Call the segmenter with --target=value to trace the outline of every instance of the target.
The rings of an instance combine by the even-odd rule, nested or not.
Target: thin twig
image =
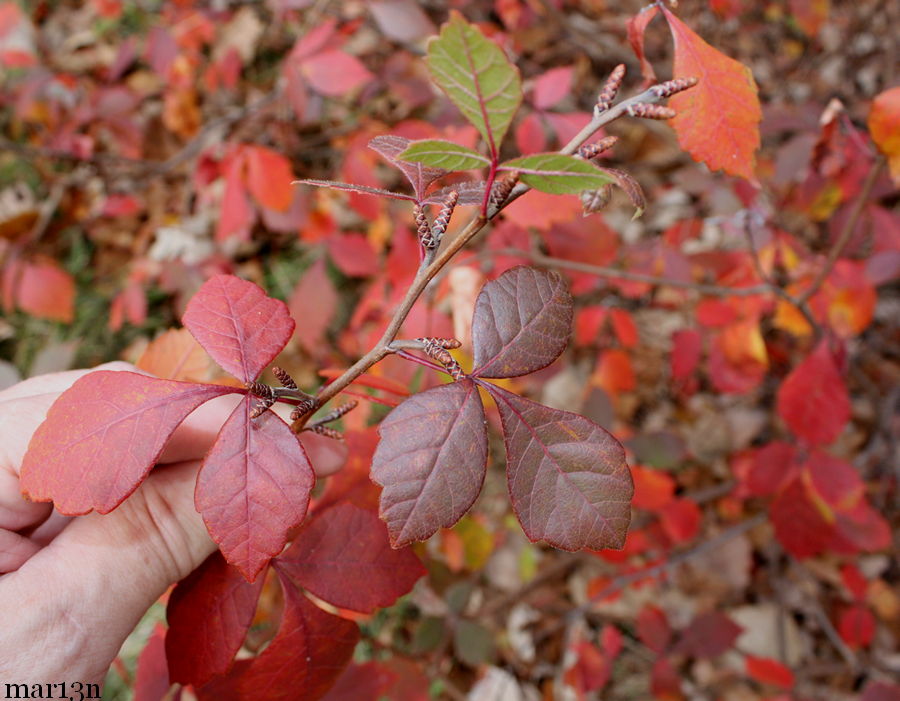
[[[801,314],[814,333],[816,340],[822,336],[822,328],[815,319],[806,301],[796,298],[765,274],[750,229],[748,217],[743,228],[748,247],[751,253],[751,259],[758,277],[769,287],[771,293],[795,307]]]
[[[883,156],[879,156],[869,172],[842,230],[827,256],[825,263],[812,283],[800,296],[797,301],[800,304],[805,304],[820,288],[832,270],[855,230],[865,205],[869,199],[872,190],[886,162]]]
[[[334,381],[322,387],[317,395],[317,407],[322,405],[338,394],[358,377],[390,353],[389,344],[393,341],[418,298],[441,269],[505,207],[530,189],[527,185],[520,183],[512,190],[504,205],[485,216],[480,212],[472,218],[465,228],[436,255],[433,261],[424,260],[400,304],[391,319],[383,335],[376,345]],[[599,129],[609,123],[627,114],[629,106],[641,102],[657,102],[661,99],[648,89],[636,96],[627,99],[598,115],[559,151],[564,154],[572,154]],[[303,427],[306,418],[302,417],[292,424],[292,431],[299,432]]]
[[[526,251],[514,248],[504,248],[490,251],[490,255],[507,255],[528,258],[537,265],[574,270],[603,277],[640,282],[654,285],[675,287],[692,290],[707,295],[724,297],[731,296],[748,296],[766,294],[772,291],[769,285],[762,285],[740,288],[733,288],[678,280],[646,274],[622,270],[610,267],[600,266],[547,256],[537,251]]]

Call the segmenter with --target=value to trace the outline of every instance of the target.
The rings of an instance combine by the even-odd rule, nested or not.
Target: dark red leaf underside
[[[310,491],[316,479],[302,446],[285,422],[272,411],[250,420],[252,402],[249,397],[240,403],[223,426],[199,473],[195,495],[195,503],[211,534],[228,562],[237,567],[248,580],[253,581],[269,560],[284,548],[289,530],[300,524],[306,513]]]
[[[484,285],[477,299],[473,320],[474,374],[482,377],[495,378],[513,377],[534,372],[550,364],[562,353],[568,341],[573,315],[572,299],[561,276],[553,272],[547,272],[528,267],[519,266],[505,272],[495,280]]]
[[[584,417],[538,404],[488,383],[483,383],[498,404],[507,452],[507,480],[513,508],[526,534],[532,541],[543,540],[563,550],[622,548],[630,520],[630,503],[634,489],[622,446],[608,432]]]
[[[361,194],[385,197],[410,201],[414,201],[417,199],[410,195],[358,184],[340,182],[338,181],[310,179],[302,179],[295,182],[319,187],[341,190]]]
[[[267,648],[256,659],[239,661],[221,683],[216,680],[198,694],[201,701],[209,700],[250,699],[257,701],[315,701],[324,695],[350,661],[360,634],[356,624],[328,613],[314,605],[283,576],[281,581],[285,599],[285,606],[278,632]]]
[[[183,323],[197,340],[221,367],[244,382],[253,382],[265,367],[270,364],[291,337],[295,324],[283,302],[269,297],[258,285],[230,275],[216,275],[209,279],[191,299],[183,317]]]
[[[414,553],[409,548],[391,549],[386,528],[375,513],[345,502],[319,512],[305,524],[289,549],[272,563],[278,570],[321,599],[341,608],[367,613],[392,605],[399,597],[409,592],[413,585],[426,571]]]
[[[381,439],[372,461],[371,478],[383,487],[380,503],[380,515],[387,525],[392,545],[397,547],[430,537],[441,527],[451,527],[472,506],[481,489],[486,471],[487,439],[483,407],[476,386],[471,380],[465,379],[416,394],[392,411],[379,427]]]
[[[237,569],[227,564],[220,552],[215,552],[196,570],[176,586],[171,595],[167,607],[168,630],[165,642],[171,680],[183,684],[203,685],[213,677],[227,671],[244,639],[253,617],[264,580],[261,576],[253,583],[248,583]]]
[[[108,514],[136,489],[149,473],[170,436],[181,422],[199,405],[217,396],[235,392],[235,388],[163,380],[127,371],[98,371],[83,376],[52,405],[47,416],[32,438],[21,469],[21,488],[28,498],[37,501],[54,501],[57,510],[66,515],[85,514],[92,510]]]
[[[448,171],[440,168],[428,167],[420,163],[400,161],[395,158],[412,143],[410,139],[395,135],[381,135],[374,138],[367,145],[387,160],[394,166],[401,170],[410,182],[416,195],[416,199],[421,201],[427,187],[439,177],[446,175]]]

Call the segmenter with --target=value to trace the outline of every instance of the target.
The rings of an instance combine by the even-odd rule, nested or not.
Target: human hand
[[[0,634],[0,677],[11,682],[44,684],[63,681],[102,682],[122,643],[152,603],[172,584],[193,571],[216,548],[193,504],[194,483],[199,465],[220,427],[240,399],[236,394],[217,398],[199,407],[176,431],[148,479],[113,512],[68,518],[53,511],[50,504],[29,502],[20,495],[19,470],[30,439],[56,398],[88,370],[38,376],[0,392],[0,574]],[[97,369],[135,370],[127,363],[110,363]]]

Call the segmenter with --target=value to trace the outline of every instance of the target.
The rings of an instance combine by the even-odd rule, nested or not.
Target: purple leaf
[[[289,531],[300,524],[306,513],[309,497],[315,478],[307,457],[296,435],[274,412],[268,411],[255,419],[250,419],[252,401],[248,395],[238,406],[224,424],[199,473],[195,493],[195,503],[212,537],[229,563],[238,568],[248,581],[253,581],[269,560],[283,550]]]
[[[409,592],[416,581],[427,572],[410,548],[392,549],[389,543],[387,530],[374,511],[361,508],[349,502],[343,502],[319,511],[305,524],[289,549],[273,561],[273,566],[319,598],[338,607],[364,613],[373,613],[376,609],[390,606],[401,596]]]
[[[175,587],[168,601],[166,613],[169,627],[165,642],[171,680],[183,684],[203,685],[214,676],[226,672],[243,642],[254,615],[264,580],[261,576],[252,585],[246,581],[237,569],[227,564],[217,550],[197,569]]]
[[[642,188],[636,179],[628,173],[619,169],[611,168],[601,167],[600,170],[615,178],[617,184],[625,193],[636,210],[633,218],[637,218],[642,214],[646,207],[646,203]]]
[[[483,407],[477,388],[471,380],[462,380],[413,395],[392,411],[379,427],[381,440],[373,458],[371,473],[373,480],[384,487],[381,495],[380,515],[387,524],[392,546],[397,547],[429,537],[442,527],[451,527],[469,509],[481,490],[486,470],[487,440]]]
[[[573,315],[573,303],[563,278],[556,273],[520,266],[507,271],[495,280],[484,285],[477,299],[473,319],[474,375],[491,378],[514,377],[534,372],[552,363],[563,351],[568,341]]]
[[[412,141],[404,137],[393,135],[381,135],[374,138],[367,145],[382,156],[392,165],[401,170],[410,182],[414,190],[417,200],[421,200],[427,187],[438,178],[450,172],[441,168],[429,167],[419,163],[414,163],[398,160],[397,156],[404,151]]]
[[[622,548],[630,520],[630,503],[634,489],[623,449],[619,442],[601,427],[579,415],[550,408],[518,396],[488,383],[480,383],[490,392],[498,405],[507,453],[507,480],[513,508],[527,536],[533,541],[542,540],[564,550]]]
[[[405,194],[358,184],[346,183],[336,181],[309,179],[304,179],[295,181],[297,183],[352,192],[356,193],[410,201],[416,201],[415,197]]]
[[[273,360],[291,337],[295,326],[287,307],[282,301],[268,297],[258,285],[231,275],[215,275],[205,282],[188,304],[183,319],[184,324],[195,338],[222,368],[246,383],[254,381],[265,367]]]

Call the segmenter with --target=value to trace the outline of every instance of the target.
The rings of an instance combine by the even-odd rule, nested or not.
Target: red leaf
[[[543,123],[540,114],[532,112],[520,121],[515,130],[515,137],[516,145],[521,154],[526,154],[547,151],[547,141]]]
[[[610,320],[614,331],[620,343],[623,347],[630,348],[636,346],[639,340],[639,336],[637,328],[632,316],[629,312],[623,309],[614,308],[610,310]]]
[[[227,678],[224,693],[215,687],[216,682],[202,690],[201,701],[208,699],[219,701],[230,691],[236,699],[257,699],[261,701],[295,701],[302,692],[302,698],[313,701],[322,697],[334,683],[351,659],[360,634],[356,624],[328,613],[313,604],[288,581],[281,577],[285,600],[285,607],[277,634],[262,654],[251,660],[243,660],[237,663]]]
[[[675,543],[682,543],[693,539],[699,530],[702,517],[701,511],[695,502],[685,498],[672,500],[660,510],[660,519],[661,525],[667,536]]]
[[[199,405],[217,396],[235,392],[234,388],[215,385],[203,385],[163,380],[125,371],[96,371],[80,378],[53,403],[45,420],[33,435],[21,469],[22,491],[33,501],[54,501],[57,510],[66,515],[86,514],[93,509],[101,513],[109,513],[134,491],[150,472],[169,437],[180,423]]]
[[[484,285],[476,301],[472,330],[475,375],[491,378],[511,377],[532,373],[552,363],[564,351],[570,333],[573,314],[572,298],[562,277],[556,273],[520,266],[505,272],[498,278]]]
[[[261,576],[252,584],[247,582],[237,569],[228,565],[220,553],[216,551],[194,572],[176,585],[169,599],[166,612],[169,629],[164,642],[172,681],[184,684],[201,685],[228,670],[236,653],[241,646],[254,615],[264,580]]]
[[[328,252],[338,269],[348,277],[368,277],[376,274],[380,269],[379,257],[369,241],[364,235],[355,233],[337,234],[330,237],[327,242]]]
[[[221,367],[246,383],[254,381],[265,367],[273,360],[291,337],[295,324],[283,302],[269,297],[257,284],[229,275],[216,275],[209,279],[191,299],[183,317],[183,323],[197,340]]]
[[[75,284],[71,275],[49,259],[28,263],[18,263],[10,265],[5,272],[4,286],[13,293],[11,302],[24,312],[34,317],[67,323],[71,323],[74,319]]]
[[[665,611],[649,603],[640,612],[637,619],[637,632],[641,642],[651,650],[659,654],[663,653],[668,646],[672,636],[672,632]]]
[[[794,556],[801,559],[815,555],[825,549],[831,536],[831,529],[809,497],[800,479],[796,479],[777,496],[770,505],[770,518],[774,527],[776,536],[784,548]]]
[[[324,339],[325,333],[334,316],[339,301],[337,293],[327,274],[325,260],[319,260],[308,269],[295,287],[288,304],[291,315],[300,321],[295,328],[294,335],[303,347],[310,353],[316,353],[321,350],[320,345]]]
[[[875,551],[890,548],[892,540],[891,528],[887,521],[866,501],[862,501],[853,508],[836,514],[835,535],[844,550],[848,549],[852,552],[861,551]]]
[[[162,625],[157,623],[137,661],[133,701],[162,701],[171,687],[166,659],[164,641],[166,631]]]
[[[743,629],[725,615],[715,610],[698,615],[683,633],[675,648],[676,651],[694,657],[716,657],[730,649]]]
[[[380,441],[372,461],[371,474],[373,481],[384,487],[380,501],[380,516],[386,522],[393,547],[427,539],[442,527],[451,527],[465,514],[480,493],[485,475],[487,455],[487,437],[483,407],[476,385],[469,378],[413,395],[389,414],[379,427]]]
[[[535,79],[533,91],[533,103],[537,109],[544,110],[553,107],[565,97],[571,91],[574,70],[572,66],[550,69]]]
[[[254,212],[249,201],[244,183],[244,159],[235,156],[225,172],[225,187],[219,221],[217,226],[215,238],[221,241],[233,236],[243,241],[250,240],[250,232],[255,216]]]
[[[777,397],[777,409],[779,415],[796,435],[814,444],[828,444],[834,441],[850,418],[850,403],[847,391],[826,341],[822,341],[816,349],[788,375],[779,389]]]
[[[747,486],[751,495],[756,496],[764,496],[775,493],[789,483],[796,477],[799,467],[795,461],[797,454],[796,446],[783,442],[775,441],[760,448],[755,455],[747,479]]]
[[[195,493],[195,504],[210,532],[228,562],[236,566],[249,581],[253,581],[269,560],[283,550],[289,530],[299,525],[306,513],[309,497],[315,478],[307,457],[297,437],[275,413],[270,411],[255,419],[250,419],[252,401],[248,395],[227,419],[200,470]]]
[[[852,649],[856,649],[869,646],[874,637],[876,625],[875,617],[864,605],[856,604],[846,609],[840,614],[837,627],[842,640]]]
[[[577,657],[575,664],[564,673],[565,681],[578,692],[579,697],[583,697],[584,694],[601,689],[606,685],[610,678],[612,672],[610,660],[594,645],[586,640],[579,640],[573,647]]]
[[[630,520],[630,501],[633,494],[633,484],[625,460],[624,449],[608,432],[584,417],[538,404],[490,384],[483,383],[498,404],[507,452],[507,482],[514,510],[528,538],[534,542],[541,539],[563,550],[622,548]]]
[[[293,201],[294,193],[292,182],[294,178],[290,163],[287,158],[270,149],[258,146],[244,146],[243,151],[247,165],[246,184],[253,198],[262,206],[280,212],[288,211]]]
[[[376,609],[390,606],[401,596],[409,592],[415,582],[427,572],[410,548],[395,550],[389,545],[387,529],[374,513],[345,501],[316,514],[302,529],[290,548],[273,563],[278,570],[321,599],[338,607],[364,613],[373,613]]]
[[[673,333],[673,345],[671,361],[673,379],[680,381],[685,380],[693,374],[700,360],[702,348],[702,339],[698,331],[692,330],[680,330]]]
[[[795,682],[793,673],[789,667],[774,659],[757,657],[746,655],[746,668],[748,676],[760,683],[767,684],[791,690]]]
[[[302,64],[302,70],[312,88],[321,94],[332,97],[342,96],[357,89],[374,78],[373,76],[357,58],[339,50],[327,50],[304,60]]]
[[[654,69],[644,54],[644,36],[647,26],[657,15],[659,10],[657,5],[653,4],[641,9],[639,14],[630,19],[627,24],[627,36],[634,52],[640,63],[642,74],[645,80],[645,84],[649,84],[657,80]]]
[[[694,88],[675,95],[670,99],[669,104],[677,113],[671,123],[677,134],[680,145],[696,160],[703,162],[712,170],[722,169],[726,172],[752,180],[754,176],[755,154],[760,145],[759,124],[762,115],[755,81],[749,68],[713,48],[670,12],[666,7],[660,5],[669,25],[675,45],[674,67],[673,74],[675,78],[697,77],[700,81]]]

